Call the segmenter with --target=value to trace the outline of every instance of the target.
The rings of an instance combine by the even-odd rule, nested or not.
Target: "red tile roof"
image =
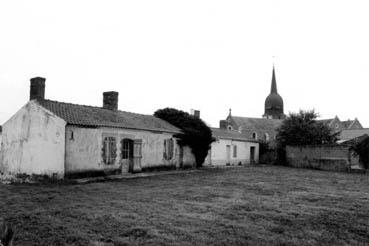
[[[163,120],[153,116],[133,113],[118,110],[116,111],[92,106],[80,105],[49,100],[36,100],[41,106],[50,111],[67,122],[67,124],[89,127],[108,127],[121,128],[145,130],[165,132],[176,133],[181,133],[180,129]]]

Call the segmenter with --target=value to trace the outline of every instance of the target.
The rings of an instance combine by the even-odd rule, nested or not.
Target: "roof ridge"
[[[75,106],[79,106],[91,108],[106,110],[111,111],[110,109],[106,109],[102,107],[95,106],[82,104],[79,104],[67,102],[53,100],[47,99],[43,99],[40,101],[47,101],[57,103],[66,104]],[[120,110],[116,110],[115,112],[119,112],[132,114],[137,115],[146,116],[150,116],[154,117],[158,119],[161,119],[153,115],[147,114],[136,113],[127,111]]]

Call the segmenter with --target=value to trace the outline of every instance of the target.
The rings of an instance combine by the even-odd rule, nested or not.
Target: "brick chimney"
[[[226,120],[220,120],[219,127],[219,128],[223,129],[227,129],[228,123]]]
[[[105,109],[114,110],[118,110],[118,97],[119,93],[115,91],[111,91],[107,92],[104,92],[103,95],[103,108]]]
[[[30,78],[30,100],[34,100],[34,99],[38,100],[42,100],[45,99],[45,83],[46,79],[41,77]]]
[[[200,118],[200,111],[198,110],[191,109],[191,113],[189,113],[197,118]]]

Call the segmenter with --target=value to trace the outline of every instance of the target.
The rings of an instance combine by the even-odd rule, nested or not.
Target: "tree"
[[[160,109],[155,112],[154,116],[162,119],[181,129],[183,133],[174,135],[179,139],[178,143],[182,146],[189,146],[191,149],[195,157],[197,167],[201,167],[206,157],[211,146],[211,144],[214,140],[211,129],[199,118],[191,115],[186,112],[172,108],[163,108],[165,109]]]
[[[337,137],[338,133],[334,133],[328,126],[321,122],[315,121],[318,115],[314,110],[306,111],[300,110],[299,113],[290,113],[288,117],[284,120],[281,126],[277,131],[277,136],[276,138],[277,142],[278,162],[285,162],[285,148],[287,145],[298,146],[308,145],[329,144],[333,144],[337,141]]]

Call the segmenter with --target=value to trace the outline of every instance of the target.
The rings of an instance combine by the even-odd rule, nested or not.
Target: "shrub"
[[[160,109],[155,112],[154,116],[162,119],[168,122],[181,129],[183,133],[175,135],[179,139],[178,143],[182,146],[189,146],[191,149],[195,157],[197,167],[201,167],[206,157],[211,146],[211,144],[214,140],[211,129],[204,123],[201,119],[191,115],[183,111],[172,108],[163,108],[165,109]]]
[[[359,156],[359,162],[363,165],[365,169],[369,169],[369,135],[362,140],[356,143],[355,143],[351,146],[351,150],[353,150],[355,155],[358,156]]]

